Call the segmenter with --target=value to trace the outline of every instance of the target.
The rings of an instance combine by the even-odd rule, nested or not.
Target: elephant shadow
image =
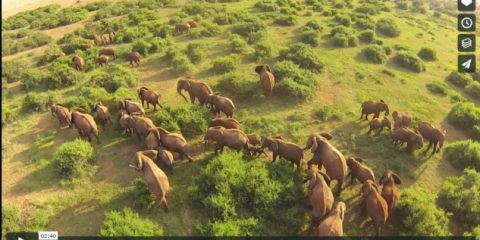
[[[66,235],[70,235],[79,236],[88,232],[99,232],[99,227],[104,218],[104,207],[99,199],[92,199],[87,201],[81,202],[63,210],[51,218],[53,220],[49,223],[49,227],[53,229],[60,229],[59,234]]]

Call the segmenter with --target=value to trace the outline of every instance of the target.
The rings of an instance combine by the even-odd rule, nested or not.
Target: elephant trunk
[[[188,102],[188,100],[182,92],[182,90],[184,90],[183,86],[180,84],[178,84],[177,87],[177,93],[182,96],[185,100],[186,101]]]

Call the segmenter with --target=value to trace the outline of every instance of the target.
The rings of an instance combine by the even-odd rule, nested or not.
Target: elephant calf
[[[213,113],[217,115],[219,115],[221,111],[222,112],[226,115],[227,118],[233,118],[234,112],[236,108],[233,102],[230,98],[222,96],[221,97],[219,93],[213,93],[208,96],[206,100],[206,103],[210,105]]]
[[[373,173],[372,169],[371,169],[363,164],[362,165],[363,161],[361,158],[353,158],[351,157],[346,160],[347,165],[350,170],[349,175],[348,173],[347,178],[350,174],[351,180],[350,184],[353,184],[354,180],[357,179],[363,184],[366,180],[370,180],[375,181],[374,173]]]
[[[216,142],[215,150],[215,154],[218,154],[219,149],[221,153],[223,153],[224,145],[232,149],[239,151],[243,149],[248,150],[248,138],[246,134],[240,130],[236,129],[226,129],[223,127],[210,127],[207,131],[204,137],[205,146],[208,142],[208,140],[212,140]]]
[[[162,165],[166,167],[169,171],[173,171],[173,167],[174,159],[173,154],[165,148],[161,146],[156,149],[157,151],[157,161]]]
[[[332,209],[334,201],[334,197],[332,192],[329,186],[330,182],[330,178],[325,174],[319,171],[309,169],[307,171],[307,175],[303,182],[309,181],[308,189],[310,201],[312,208],[311,227],[316,227],[320,222]]]
[[[407,143],[407,145],[406,149],[409,153],[413,153],[414,147],[416,145],[418,149],[423,147],[423,139],[421,135],[416,131],[406,128],[395,128],[392,134],[392,141],[395,145],[400,142],[400,144]]]
[[[137,89],[137,93],[142,103],[142,107],[143,107],[145,102],[147,103],[147,109],[149,108],[149,104],[152,104],[154,108],[154,111],[156,111],[156,108],[157,104],[160,108],[164,108],[163,107],[159,102],[160,95],[149,89],[145,87],[140,87],[142,88]]]
[[[391,124],[390,120],[386,117],[382,118],[384,119],[375,118],[370,121],[369,126],[370,127],[368,133],[366,134],[370,134],[373,130],[379,129],[377,133],[379,134],[385,127],[390,131],[391,131]]]
[[[167,175],[154,163],[152,159],[155,158],[158,152],[154,150],[148,150],[146,151],[140,151],[135,154],[135,165],[129,165],[133,168],[138,171],[143,171],[144,175],[145,182],[150,192],[154,194],[158,199],[160,203],[164,205],[167,212],[169,211],[167,200],[170,187]]]
[[[128,60],[130,63],[133,68],[136,64],[137,68],[140,64],[140,62],[141,54],[135,51],[134,52],[130,52],[127,56]]]
[[[93,112],[96,113],[97,120],[102,126],[104,130],[106,125],[109,121],[110,123],[110,114],[108,108],[101,103],[102,102],[97,102],[93,109]]]
[[[260,65],[255,68],[255,72],[260,75],[260,80],[264,94],[264,96],[268,97],[271,96],[273,89],[275,86],[276,80],[275,82],[275,77],[272,72],[270,66],[266,64],[262,64],[264,65]]]
[[[182,90],[183,91],[187,91],[189,95],[191,103],[195,103],[195,101],[197,98],[203,107],[206,103],[207,99],[213,92],[209,85],[205,83],[198,80],[195,80],[190,77],[186,77],[183,79],[179,79],[177,83],[177,93],[183,97],[186,101],[188,101],[184,94],[183,96]]]
[[[78,108],[71,112],[71,118],[72,124],[76,127],[81,138],[83,138],[87,137],[88,141],[91,141],[91,137],[89,137],[93,134],[96,138],[99,144],[100,140],[98,134],[98,128],[95,122],[93,117],[87,113],[84,109]]]
[[[392,116],[394,120],[394,128],[405,127],[409,127],[411,124],[412,120],[412,116],[410,112],[405,112],[399,113],[396,111],[395,110],[392,114]]]
[[[381,227],[385,224],[388,217],[388,206],[384,198],[380,194],[378,187],[373,181],[367,179],[363,184],[361,191],[363,196],[362,205],[363,205],[362,212],[367,212],[369,217],[372,219],[374,227],[376,232],[376,236],[379,236]]]
[[[418,129],[422,137],[428,141],[429,145],[426,151],[428,151],[432,146],[433,144],[433,148],[432,155],[439,152],[443,146],[445,140],[446,134],[446,130],[442,131],[436,128],[431,124],[426,122],[422,122],[419,126]],[[438,144],[438,148],[437,150],[437,146]]]
[[[344,217],[346,209],[346,206],[344,202],[338,202],[334,210],[331,211],[328,215],[320,224],[317,229],[316,236],[320,237],[324,236],[325,237],[339,237],[343,236],[343,225]]]
[[[374,114],[374,118],[379,118],[379,116],[381,112],[385,112],[385,115],[388,116],[389,112],[389,108],[387,104],[382,100],[380,100],[380,102],[367,101],[361,104],[361,114],[360,119],[362,119],[364,115],[365,116],[365,120],[368,120],[368,115],[373,114]]]
[[[101,55],[97,57],[95,61],[101,66],[108,64],[109,59],[108,56],[102,55]]]
[[[118,105],[120,110],[125,110],[128,114],[132,115],[132,114],[136,113],[142,116],[145,116],[145,112],[142,106],[137,102],[131,101],[131,99],[124,99],[126,100],[119,101]]]
[[[127,134],[125,133],[131,134],[133,131],[132,126],[129,125],[129,121],[128,120],[130,117],[126,110],[121,110],[121,114],[119,120],[120,126],[121,126],[123,130],[122,134]]]
[[[51,106],[51,112],[52,116],[56,116],[59,121],[60,127],[66,126],[71,127],[72,123],[71,122],[71,115],[70,110],[66,107],[60,104],[55,104]]]
[[[256,146],[252,145],[249,144],[247,151],[248,151],[249,155],[254,156],[261,156],[259,155],[263,154],[267,156],[266,152],[263,150],[265,149],[260,146]]]
[[[399,199],[399,190],[396,186],[396,184],[401,184],[401,181],[397,174],[390,170],[389,170],[380,178],[379,183],[383,186],[381,196],[386,200],[389,213],[391,209],[395,207]]]
[[[209,126],[209,128],[211,127],[215,127],[219,126],[223,127],[227,129],[240,129],[241,124],[236,119],[230,118],[216,117],[218,118],[215,118],[211,119]]]
[[[132,128],[136,134],[139,141],[141,141],[142,136],[143,137],[147,137],[148,134],[150,129],[155,128],[155,126],[152,120],[146,117],[143,117],[135,115],[131,115],[128,119],[128,125],[133,127]]]
[[[147,136],[147,145],[151,150],[151,148],[155,149],[161,146],[170,151],[178,153],[181,155],[181,158],[187,158],[190,162],[194,160],[192,158],[188,153],[188,144],[184,137],[180,134],[175,133],[171,133],[164,129],[159,127],[149,129],[149,132]]]
[[[262,140],[260,136],[256,134],[247,134],[247,136],[249,140],[249,144],[255,146],[261,146],[262,144]]]
[[[280,138],[273,138],[269,137],[263,141],[262,148],[267,148],[272,151],[273,155],[272,161],[275,162],[278,156],[287,160],[293,163],[300,169],[302,165],[302,161],[304,156],[303,151],[301,147],[294,143],[288,142]]]

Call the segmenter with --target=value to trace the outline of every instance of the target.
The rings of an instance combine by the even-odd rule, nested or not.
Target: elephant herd
[[[175,26],[175,34],[177,34],[188,33],[190,30],[191,29],[198,27],[199,24],[195,21],[192,20],[192,21],[177,23]]]

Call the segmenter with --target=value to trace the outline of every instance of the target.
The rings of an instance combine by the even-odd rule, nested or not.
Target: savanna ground
[[[438,192],[444,178],[461,174],[438,154],[429,157],[420,151],[411,156],[390,144],[390,137],[387,133],[366,135],[368,122],[359,120],[361,102],[382,99],[389,104],[391,111],[410,111],[417,119],[431,122],[447,131],[447,143],[468,138],[466,133],[450,125],[445,118],[454,104],[449,97],[432,94],[425,85],[434,81],[444,81],[449,74],[456,69],[457,49],[456,18],[445,14],[438,18],[429,9],[426,14],[396,9],[393,2],[386,2],[392,12],[381,12],[371,18],[389,17],[395,19],[402,33],[397,37],[391,38],[376,34],[386,46],[402,45],[410,47],[415,54],[422,47],[429,47],[437,51],[438,61],[426,62],[426,72],[414,73],[397,65],[390,56],[385,64],[371,64],[360,52],[367,45],[362,43],[355,47],[340,48],[333,45],[329,36],[330,29],[338,25],[332,18],[306,8],[298,12],[298,22],[291,26],[280,26],[273,23],[272,19],[266,17],[267,33],[264,37],[275,49],[275,55],[262,61],[255,61],[246,53],[235,71],[241,73],[245,80],[256,82],[258,77],[253,70],[258,63],[267,63],[274,67],[277,60],[278,50],[297,40],[302,27],[310,20],[317,19],[324,28],[321,32],[320,44],[313,49],[325,65],[323,71],[317,75],[319,86],[314,97],[305,101],[298,101],[275,94],[269,99],[263,98],[258,84],[258,93],[249,100],[233,98],[237,108],[236,118],[242,122],[260,122],[268,126],[257,125],[248,127],[260,134],[280,135],[304,147],[307,135],[323,131],[331,132],[334,136],[333,143],[346,156],[361,156],[379,177],[386,168],[396,171],[403,180],[402,188],[414,186],[423,187],[434,193]],[[23,113],[13,122],[2,127],[2,203],[14,204],[26,215],[36,219],[40,216],[44,216],[42,229],[58,230],[61,235],[98,235],[106,211],[131,206],[135,198],[132,192],[132,180],[140,174],[128,167],[135,152],[144,149],[144,143],[140,143],[134,138],[121,135],[118,129],[110,127],[100,133],[102,144],[93,143],[96,167],[93,176],[73,183],[65,181],[58,177],[50,161],[56,148],[63,143],[77,138],[77,131],[58,128],[58,122],[47,112]],[[196,175],[212,156],[212,148],[208,148],[204,154],[200,136],[188,140],[192,146],[194,163],[179,163],[175,168],[175,173],[169,176],[173,190],[169,201],[171,212],[166,214],[161,207],[140,211],[141,216],[151,219],[162,227],[167,235],[198,235],[196,227],[205,217],[206,213],[189,200],[187,190],[193,183]],[[139,74],[139,86],[145,86],[162,94],[161,104],[172,106],[188,104],[176,93],[176,81],[184,74],[172,72],[163,52],[148,55],[137,70]],[[193,42],[205,44],[207,51],[205,59],[194,66],[194,70],[188,74],[204,81],[215,89],[215,85],[222,76],[214,74],[211,70],[215,58],[230,55],[228,35],[230,25],[220,26],[221,33],[213,37],[192,38],[187,35],[175,36],[170,42],[181,49]],[[359,227],[364,218],[360,218],[358,209],[360,184],[346,187],[339,200],[346,201],[347,210],[344,228],[347,235],[364,235],[372,233]],[[2,110],[19,107],[26,93],[17,81],[8,85],[10,96],[3,100]],[[93,21],[89,18],[80,22],[43,31],[55,40]],[[222,3],[230,12],[244,9],[256,15],[266,14],[254,9],[255,0],[245,0],[238,2]],[[2,58],[2,61],[21,58],[33,63],[48,47],[44,46]],[[175,6],[156,9],[157,18],[165,22],[175,13],[192,2],[181,1]],[[308,226],[308,211],[306,211],[305,226],[302,231],[294,233],[275,229],[267,232],[271,235],[283,235],[302,234]],[[59,89],[56,93],[60,100],[75,94],[76,86]],[[315,113],[322,109],[337,115],[325,120],[319,119]],[[397,234],[394,217],[387,225],[386,234]],[[452,219],[450,228],[451,234],[462,234],[463,230]],[[124,65],[129,65],[125,59],[119,58],[114,62]],[[146,114],[152,116],[153,109],[148,109]],[[470,100],[478,105],[478,101],[464,95]],[[125,44],[116,46],[126,48]],[[354,1],[355,6],[361,3]],[[353,9],[342,9],[347,12]],[[271,161],[264,158],[258,160]]]

